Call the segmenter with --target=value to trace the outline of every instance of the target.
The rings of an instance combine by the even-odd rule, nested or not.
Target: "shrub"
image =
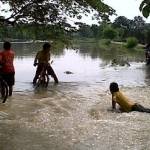
[[[111,40],[109,39],[103,39],[102,38],[101,43],[105,45],[110,45],[111,44]]]
[[[107,39],[113,40],[117,35],[117,31],[114,29],[110,27],[106,27],[103,32],[103,37]]]
[[[127,38],[127,40],[126,47],[129,48],[133,48],[137,46],[138,42],[138,40],[134,37],[131,37]]]

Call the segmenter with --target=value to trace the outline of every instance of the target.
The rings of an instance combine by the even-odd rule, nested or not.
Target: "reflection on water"
[[[142,61],[144,58],[144,52],[129,51],[125,53],[119,52],[114,49],[102,50],[98,48],[96,44],[80,43],[82,44],[74,46],[76,50],[70,49],[59,50],[52,49],[52,58],[53,62],[52,66],[59,78],[60,82],[83,82],[95,84],[101,84],[102,87],[108,84],[113,81],[117,81],[120,84],[127,86],[141,86],[149,84],[149,70]],[[31,82],[35,73],[35,67],[33,67],[33,62],[36,52],[42,48],[43,43],[12,43],[12,46],[16,53],[15,65],[16,71],[16,82],[15,89],[16,91],[29,90],[33,90]],[[112,59],[126,59],[131,65],[130,67],[126,66],[111,66]],[[70,71],[74,74],[65,74],[66,71]],[[138,63],[137,60],[142,60]],[[0,46],[2,48],[2,42]],[[53,82],[53,79],[50,80]]]
[[[126,95],[137,102],[141,103],[145,106],[150,107],[149,97],[150,69],[142,62],[136,62],[134,57],[142,59],[142,55],[136,54],[133,58],[133,54],[127,54],[126,57],[129,58],[131,66],[111,66],[111,61],[118,55],[115,53],[101,52],[103,51],[96,48],[86,48],[82,45],[78,47],[78,50],[66,49],[55,55],[53,52],[52,58],[54,62],[52,66],[56,72],[61,84],[55,85],[52,78],[48,89],[34,89],[31,83],[36,69],[33,66],[33,60],[36,52],[42,45],[42,43],[37,43],[35,44],[13,44],[14,49],[16,52],[15,64],[16,72],[16,83],[13,95],[5,104],[0,104],[0,150],[50,150],[104,150],[124,150],[128,149],[145,150],[149,149],[150,145],[149,141],[150,137],[149,133],[150,129],[150,119],[149,114],[136,112],[128,113],[113,113],[109,111],[111,106],[111,96],[109,90],[108,92],[109,83],[116,80]],[[70,71],[74,74],[66,74],[65,71]]]
[[[115,58],[122,58],[121,54],[117,55],[115,51],[114,52],[114,53],[107,52],[107,54],[101,50],[94,49],[93,51],[85,48],[86,47],[80,47],[82,48],[77,50],[69,49],[65,49],[59,53],[57,51],[57,55],[54,55],[55,50],[52,51],[53,55],[52,56],[53,63],[52,66],[57,74],[60,81],[61,82],[85,82],[95,84],[101,84],[101,86],[107,86],[110,82],[115,81],[123,85],[132,86],[144,85],[147,84],[148,80],[145,80],[147,71],[145,69],[145,63],[139,62],[134,62],[136,56],[136,60],[141,59],[141,53],[140,55],[136,53],[135,52],[135,56],[132,57],[133,54],[125,54],[127,55],[123,57],[128,59],[130,61],[131,65],[130,67],[126,66],[111,66],[111,61]],[[43,44],[35,44],[30,47],[30,45],[25,44],[25,45],[21,47],[21,46],[17,47],[17,45],[13,45],[16,52],[15,66],[16,70],[16,82],[15,89],[18,91],[27,89],[29,90],[33,90],[32,88],[32,84],[28,84],[31,83],[35,72],[35,67],[33,67],[33,60],[36,53],[42,45]],[[66,71],[70,71],[73,73],[71,74],[65,74]],[[53,82],[53,79],[50,80]]]
[[[89,43],[83,44],[77,45],[75,50],[69,49],[62,50],[56,51],[58,50],[52,50],[52,54],[53,54],[52,58],[54,62],[52,66],[56,72],[61,83],[62,82],[86,82],[94,84],[101,84],[101,86],[107,86],[111,81],[116,81],[120,84],[130,86],[135,86],[149,84],[149,79],[148,75],[149,75],[147,68],[145,68],[145,63],[135,61],[140,60],[144,60],[144,53],[133,51],[126,52],[126,54],[121,54],[120,52],[116,52],[115,49],[111,50],[104,50],[98,49],[96,44],[87,44]],[[15,65],[16,71],[16,82],[15,89],[16,91],[29,90],[33,90],[31,83],[35,72],[35,67],[33,67],[33,60],[35,56],[36,52],[42,48],[43,43],[13,43],[12,46],[16,53]],[[119,66],[111,67],[111,62],[114,58],[121,59],[127,59],[131,63],[131,67],[125,66]],[[64,73],[66,71],[70,71],[74,73],[69,75]]]

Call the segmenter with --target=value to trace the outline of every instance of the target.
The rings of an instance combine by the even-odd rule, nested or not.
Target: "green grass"
[[[130,48],[126,48],[126,43],[124,42],[118,42],[112,41],[105,39],[98,40],[93,38],[80,38],[78,39],[74,39],[73,42],[76,43],[97,43],[98,47],[101,49],[107,50],[110,49],[118,49],[118,50],[123,52],[124,51],[143,51],[143,49],[144,45],[138,44],[135,48],[131,48],[130,50]]]
[[[110,60],[116,58],[127,58],[131,60],[139,61],[143,61],[145,59],[143,45],[139,44],[134,48],[130,49],[126,47],[126,43],[122,42],[115,42],[113,41],[109,42],[108,40],[104,39],[100,40],[90,39],[76,39],[75,44],[77,47],[74,48],[80,48],[85,50],[90,53],[95,55],[95,56]]]

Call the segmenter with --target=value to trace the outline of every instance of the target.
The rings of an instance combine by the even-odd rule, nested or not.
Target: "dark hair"
[[[111,84],[110,82],[110,87],[109,87],[111,92],[118,92],[119,90],[118,84],[116,82],[112,82]]]
[[[43,50],[45,50],[51,48],[51,44],[47,42],[43,45]]]
[[[5,43],[4,41],[3,47],[5,50],[9,50],[11,47],[11,43],[7,41]]]

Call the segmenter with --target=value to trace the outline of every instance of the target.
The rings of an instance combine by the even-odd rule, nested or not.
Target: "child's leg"
[[[36,82],[38,78],[39,74],[36,73],[34,78],[33,79],[33,84],[36,84]]]
[[[13,86],[15,82],[15,74],[13,71],[12,73],[4,74],[3,73],[3,77],[6,82],[8,86],[8,95],[11,96],[12,96],[13,88]]]
[[[150,113],[150,109],[148,108],[146,108],[139,104],[135,104],[132,109],[132,111],[134,111],[145,112]]]
[[[36,84],[36,82],[42,70],[42,67],[44,66],[40,65],[37,67],[37,68],[34,79],[33,80],[33,84]]]
[[[50,66],[48,66],[48,74],[52,76],[54,79],[55,83],[58,83],[58,79],[52,67]]]
[[[9,86],[9,96],[12,96],[13,86]]]
[[[9,96],[12,96],[13,88],[14,83],[15,85],[15,73],[10,73],[8,83],[8,90],[9,94],[8,92]]]
[[[4,83],[2,81],[1,86],[1,91],[0,91],[3,98],[5,95]]]

